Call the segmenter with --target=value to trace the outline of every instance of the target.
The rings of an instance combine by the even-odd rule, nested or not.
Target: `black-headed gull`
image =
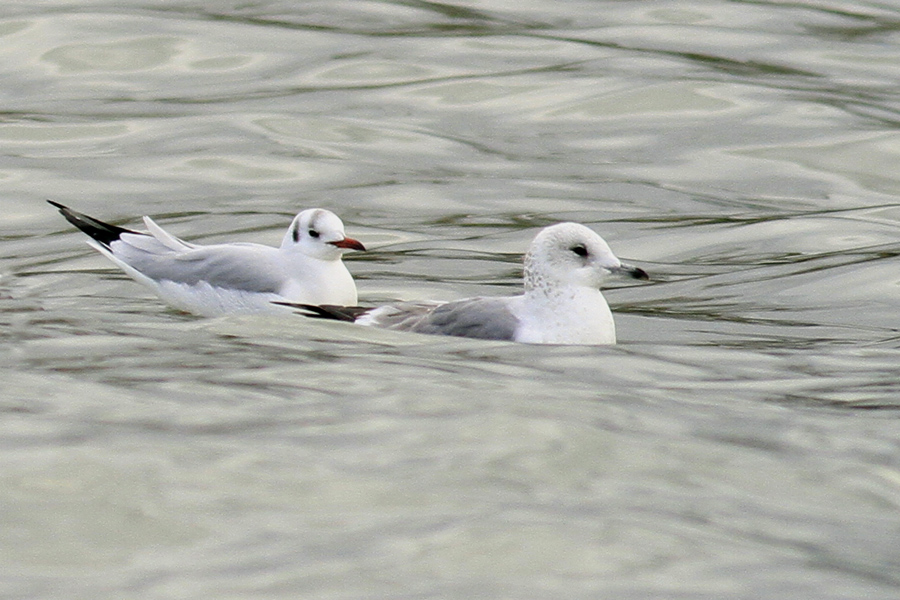
[[[366,250],[359,241],[345,236],[343,223],[334,213],[323,209],[305,209],[294,218],[279,248],[250,243],[234,243],[207,245],[192,244],[181,240],[166,232],[149,217],[143,218],[149,233],[143,233],[108,224],[49,200],[70,223],[89,236],[88,243],[137,281],[150,287],[167,303],[181,310],[205,316],[279,311],[275,301],[321,304],[357,304],[356,285],[341,259],[346,250]]]
[[[525,257],[524,276],[524,294],[512,297],[479,297],[447,302],[403,302],[371,308],[351,306],[318,306],[307,303],[294,303],[288,305],[301,309],[306,316],[353,322],[357,324],[410,332],[544,344],[616,344],[615,325],[611,311],[600,290],[601,285],[610,275],[623,275],[637,279],[648,279],[647,273],[639,268],[624,264],[614,255],[606,242],[591,229],[576,223],[561,223],[544,229],[535,237]]]

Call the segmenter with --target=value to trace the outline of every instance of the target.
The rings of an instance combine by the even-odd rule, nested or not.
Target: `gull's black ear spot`
[[[292,238],[295,244],[299,242],[300,235],[299,230],[299,223],[298,223],[293,227],[292,232]]]
[[[584,258],[588,256],[588,251],[585,245],[579,244],[570,248],[571,251],[580,257]]]

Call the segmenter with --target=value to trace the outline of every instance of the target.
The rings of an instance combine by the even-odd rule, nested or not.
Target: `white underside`
[[[235,314],[260,314],[282,312],[291,309],[272,303],[276,301],[291,301],[279,294],[247,292],[213,287],[207,281],[192,285],[165,281],[153,282],[152,288],[164,302],[178,309],[202,316],[213,317]]]

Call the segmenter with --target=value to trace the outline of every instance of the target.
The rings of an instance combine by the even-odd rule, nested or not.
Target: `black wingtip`
[[[132,230],[106,223],[84,214],[73,210],[62,204],[48,199],[47,202],[59,210],[63,217],[69,222],[93,239],[107,247],[124,233],[139,233]]]
[[[370,308],[355,306],[323,305],[315,305],[300,303],[296,303],[277,301],[272,301],[273,304],[285,306],[292,308],[297,309],[301,315],[311,318],[315,318],[348,322],[353,322],[360,316],[373,309]]]

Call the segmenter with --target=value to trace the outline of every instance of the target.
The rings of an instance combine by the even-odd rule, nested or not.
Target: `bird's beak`
[[[622,263],[620,266],[611,268],[610,271],[615,274],[640,280],[649,280],[649,275],[641,268]]]
[[[328,243],[339,248],[346,249],[351,249],[361,251],[365,251],[366,249],[362,243],[352,238],[346,237],[340,240],[329,242]]]

